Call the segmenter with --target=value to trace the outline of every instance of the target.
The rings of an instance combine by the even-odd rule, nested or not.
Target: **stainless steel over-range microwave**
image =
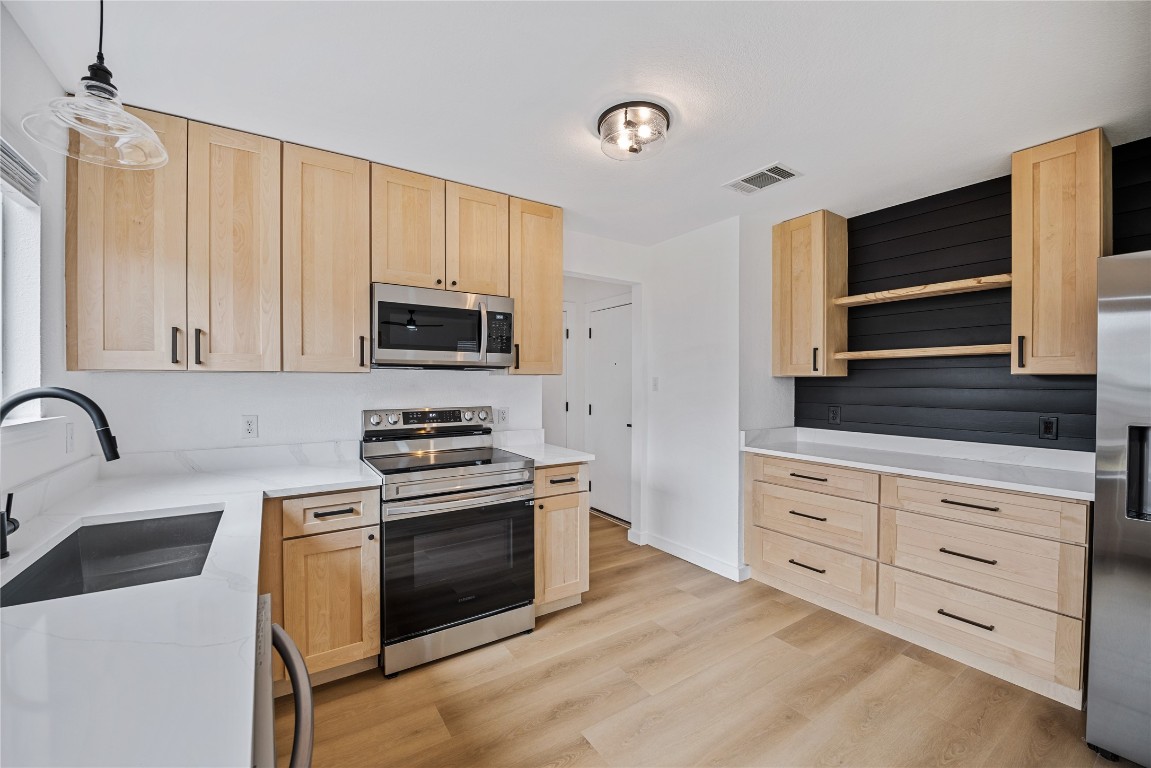
[[[506,297],[372,283],[372,366],[416,367],[505,368],[514,365],[513,338],[513,299]]]

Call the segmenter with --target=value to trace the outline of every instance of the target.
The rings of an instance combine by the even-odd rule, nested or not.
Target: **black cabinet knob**
[[[544,507],[544,505],[542,503],[538,505],[538,508],[542,510]]]
[[[370,541],[375,539],[375,535],[373,534],[369,534],[368,538]]]
[[[457,281],[452,280],[451,283],[452,286],[456,286],[457,285]]]

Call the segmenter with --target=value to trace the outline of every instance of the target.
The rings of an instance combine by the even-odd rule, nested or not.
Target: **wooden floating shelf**
[[[959,356],[986,355],[1010,355],[1012,351],[1011,344],[998,344],[898,349],[845,352],[834,353],[834,358],[838,360],[859,360]]]
[[[1008,273],[981,277],[922,285],[843,297],[834,299],[834,305],[851,307],[944,295],[958,294],[996,289],[1010,286],[1012,282],[1012,275]]]

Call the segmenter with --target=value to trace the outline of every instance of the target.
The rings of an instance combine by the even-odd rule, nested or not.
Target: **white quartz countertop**
[[[1094,454],[973,444],[949,441],[833,432],[825,430],[784,428],[744,432],[742,451],[887,473],[1088,501],[1094,500]]]
[[[589,462],[594,460],[594,454],[544,443],[531,443],[529,444],[517,444],[504,446],[504,450],[533,459],[537,468],[558,465]]]
[[[79,526],[220,509],[223,513],[202,574],[198,576],[5,608],[0,615],[0,707],[0,762],[5,766],[251,766],[254,694],[257,575],[263,498],[375,486],[380,479],[347,451],[295,446],[242,456],[242,450],[137,456],[100,467],[107,474],[38,512],[10,538],[11,557],[0,566],[0,581],[7,582]],[[15,517],[21,517],[21,489],[16,489]]]

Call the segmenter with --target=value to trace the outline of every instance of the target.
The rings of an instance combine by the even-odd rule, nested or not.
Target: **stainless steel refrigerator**
[[[1087,700],[1087,742],[1095,749],[1151,767],[1151,514],[1148,435],[1151,424],[1151,251],[1099,258],[1098,392],[1097,411],[1096,490],[1092,529],[1092,573]]]

